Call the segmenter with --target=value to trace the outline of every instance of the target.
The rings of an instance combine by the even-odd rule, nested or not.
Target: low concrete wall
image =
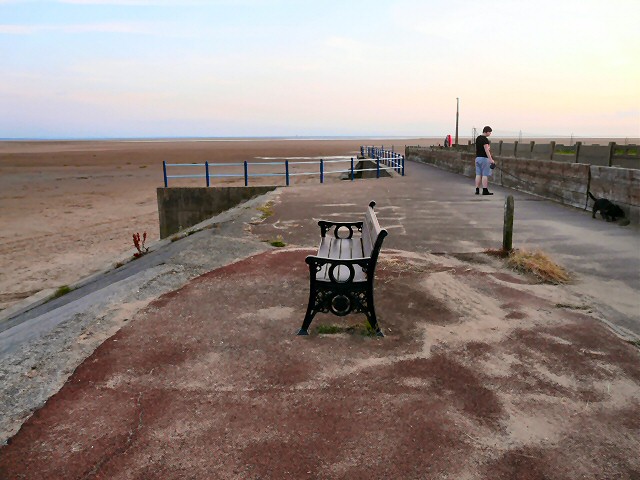
[[[517,144],[516,142],[512,143],[509,143],[503,142],[501,148],[500,156],[504,156],[513,157],[515,156],[515,149]]]
[[[500,156],[494,156],[499,167],[490,179],[491,183],[538,195],[563,204],[584,208],[587,203],[587,192],[589,189],[596,198],[606,198],[619,205],[624,210],[627,217],[632,223],[640,224],[640,170],[535,159],[529,159]],[[406,147],[406,159],[430,164],[443,169],[470,177],[475,177],[475,154],[424,148]],[[589,207],[593,206],[593,200],[588,200]]]
[[[592,166],[590,168],[590,175],[591,177],[589,189],[596,198],[606,198],[619,205],[624,210],[627,217],[631,222],[636,224],[640,223],[640,170],[612,167]]]
[[[160,238],[165,238],[183,229],[190,227],[256,196],[275,190],[277,186],[256,186],[252,187],[162,187],[157,189],[157,195],[160,229]]]
[[[495,157],[500,168],[495,170],[496,174],[492,177],[491,182],[551,199],[563,204],[584,208],[587,192],[589,173],[589,165],[577,164],[540,160],[532,160]]]
[[[516,148],[516,157],[521,158],[525,158],[530,159],[532,156],[532,150],[534,146],[534,142],[518,142]]]
[[[611,160],[613,144],[607,146],[595,145],[581,145],[579,152],[579,162],[592,165],[609,166]]]
[[[549,144],[535,144],[532,151],[532,158],[548,160],[551,159],[552,153],[554,149],[554,142]]]
[[[612,141],[608,145],[588,144],[583,144],[579,141],[570,146],[559,144],[554,141],[547,143],[536,143],[532,141],[515,141],[511,143],[495,140],[491,143],[491,151],[494,156],[513,157],[529,159],[539,159],[570,163],[580,163],[592,165],[610,166],[633,169],[640,169],[640,150],[636,144],[618,144]],[[468,145],[460,145],[454,150],[466,152],[474,152],[475,145],[470,140]]]

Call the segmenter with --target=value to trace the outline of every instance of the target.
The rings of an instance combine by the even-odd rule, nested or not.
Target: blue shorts
[[[476,175],[487,177],[492,176],[492,171],[490,167],[490,160],[486,157],[476,157],[475,161],[476,167]]]

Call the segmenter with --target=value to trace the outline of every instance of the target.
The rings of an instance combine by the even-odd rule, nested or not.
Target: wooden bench
[[[380,227],[374,210],[375,202],[371,201],[362,221],[344,222],[319,221],[321,239],[318,254],[306,258],[310,273],[310,292],[308,306],[304,322],[297,335],[308,335],[308,329],[315,314],[319,312],[344,316],[350,313],[364,313],[371,327],[378,336],[384,336],[377,323],[374,305],[373,290],[375,268],[382,244],[388,232]],[[354,237],[354,228],[361,234]]]

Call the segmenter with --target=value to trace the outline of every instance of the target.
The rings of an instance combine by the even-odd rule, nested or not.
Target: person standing
[[[476,195],[480,194],[479,190],[481,185],[483,188],[482,195],[493,195],[493,193],[488,190],[488,179],[492,174],[492,169],[495,168],[495,162],[492,157],[490,149],[490,142],[488,138],[491,134],[492,130],[488,125],[483,128],[483,133],[477,137],[475,141],[476,149],[476,157],[475,161],[476,167],[476,178],[475,176]]]

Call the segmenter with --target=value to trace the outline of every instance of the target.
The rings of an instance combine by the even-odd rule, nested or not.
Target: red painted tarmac
[[[546,290],[517,275],[496,271],[481,263],[457,264],[432,256],[419,259],[407,252],[385,252],[376,276],[376,306],[386,338],[381,339],[356,332],[333,335],[317,335],[318,324],[359,325],[363,316],[336,317],[317,315],[308,338],[296,336],[306,308],[308,281],[304,257],[313,250],[284,249],[257,255],[213,271],[158,299],[94,352],[71,376],[65,386],[28,420],[8,446],[0,448],[0,479],[276,479],[285,478],[408,479],[457,478],[515,479],[640,478],[640,401],[635,397],[640,380],[637,350],[621,341],[584,312],[556,306]],[[462,314],[473,298],[497,298],[479,318]],[[432,282],[448,285],[452,303],[429,287]]]

